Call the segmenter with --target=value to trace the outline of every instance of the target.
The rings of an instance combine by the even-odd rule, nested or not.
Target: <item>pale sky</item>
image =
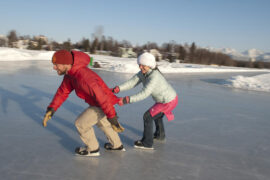
[[[191,43],[194,42],[201,47],[232,48],[241,51],[253,48],[270,52],[270,1],[266,0],[162,0],[99,0],[95,1],[91,0],[19,0],[0,0],[0,35],[7,35],[10,30],[16,30],[18,35],[44,35],[53,40],[60,41],[65,41],[70,38],[72,42],[79,42],[83,37],[91,39],[94,32],[97,27],[102,26],[106,37],[110,36],[119,41],[126,40],[130,41],[134,45],[141,45],[148,42],[155,42],[160,45],[167,42],[174,41],[179,44]]]

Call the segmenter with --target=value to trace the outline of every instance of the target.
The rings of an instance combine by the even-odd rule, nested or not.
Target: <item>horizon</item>
[[[164,43],[174,42],[181,45],[194,43],[198,46],[203,48],[212,47],[219,49],[224,48],[234,49],[241,52],[251,49],[257,49],[266,52],[270,52],[270,36],[269,38],[270,26],[268,20],[270,16],[268,9],[270,2],[265,0],[254,1],[250,0],[244,1],[237,1],[229,0],[225,2],[208,0],[201,2],[172,0],[167,2],[150,0],[146,1],[127,2],[122,0],[118,0],[113,2],[99,1],[98,2],[81,0],[74,2],[69,0],[67,1],[60,0],[56,2],[49,0],[45,2],[38,2],[31,0],[24,2],[16,0],[0,2],[0,19],[2,23],[1,27],[0,34],[7,35],[9,31],[16,30],[18,36],[28,35],[33,36],[43,35],[50,39],[60,42],[66,41],[70,39],[72,43],[81,41],[83,37],[92,40],[92,34],[96,33],[100,33],[106,37],[111,37],[120,42],[127,39],[133,46],[146,44],[150,42],[156,43],[160,46]]]

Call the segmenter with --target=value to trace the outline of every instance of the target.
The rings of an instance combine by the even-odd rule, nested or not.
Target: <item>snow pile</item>
[[[270,73],[265,74],[249,77],[239,76],[237,76],[232,77],[226,81],[225,85],[231,87],[243,89],[250,90],[261,91],[270,92]]]
[[[0,61],[18,61],[35,60],[50,60],[54,52],[55,51],[43,51],[29,50],[21,49],[9,48],[1,47],[0,50]]]

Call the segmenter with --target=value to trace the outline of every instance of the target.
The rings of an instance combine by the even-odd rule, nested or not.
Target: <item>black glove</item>
[[[119,132],[123,132],[124,130],[124,128],[122,127],[118,121],[118,119],[117,115],[112,118],[108,118],[109,123],[110,122],[112,127],[114,131]]]

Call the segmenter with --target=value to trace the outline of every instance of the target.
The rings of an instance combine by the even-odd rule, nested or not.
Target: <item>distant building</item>
[[[43,35],[38,35],[40,36],[36,36],[35,35],[34,40],[37,41],[41,40],[47,44],[48,42],[48,38],[47,37]]]
[[[156,49],[151,49],[149,52],[153,55],[154,55],[157,61],[162,60],[162,54]]]
[[[135,52],[134,53],[132,48],[127,48],[119,47],[118,50],[118,55],[119,57],[130,58],[136,58],[137,56],[137,55]]]
[[[32,41],[29,41],[28,47],[29,45],[30,49],[33,49],[37,47],[38,46],[38,42],[34,41],[30,40]]]
[[[250,57],[249,60],[251,62],[255,62],[256,60],[256,58],[254,57]]]
[[[8,38],[6,36],[2,35],[0,35],[0,47],[7,47],[8,45]]]
[[[42,45],[41,49],[43,50],[52,51],[53,50],[53,46],[50,44],[44,44],[46,45]]]
[[[25,40],[19,40],[15,42],[12,43],[12,47],[18,48],[21,49],[27,49],[29,44],[29,40],[27,39]]]

